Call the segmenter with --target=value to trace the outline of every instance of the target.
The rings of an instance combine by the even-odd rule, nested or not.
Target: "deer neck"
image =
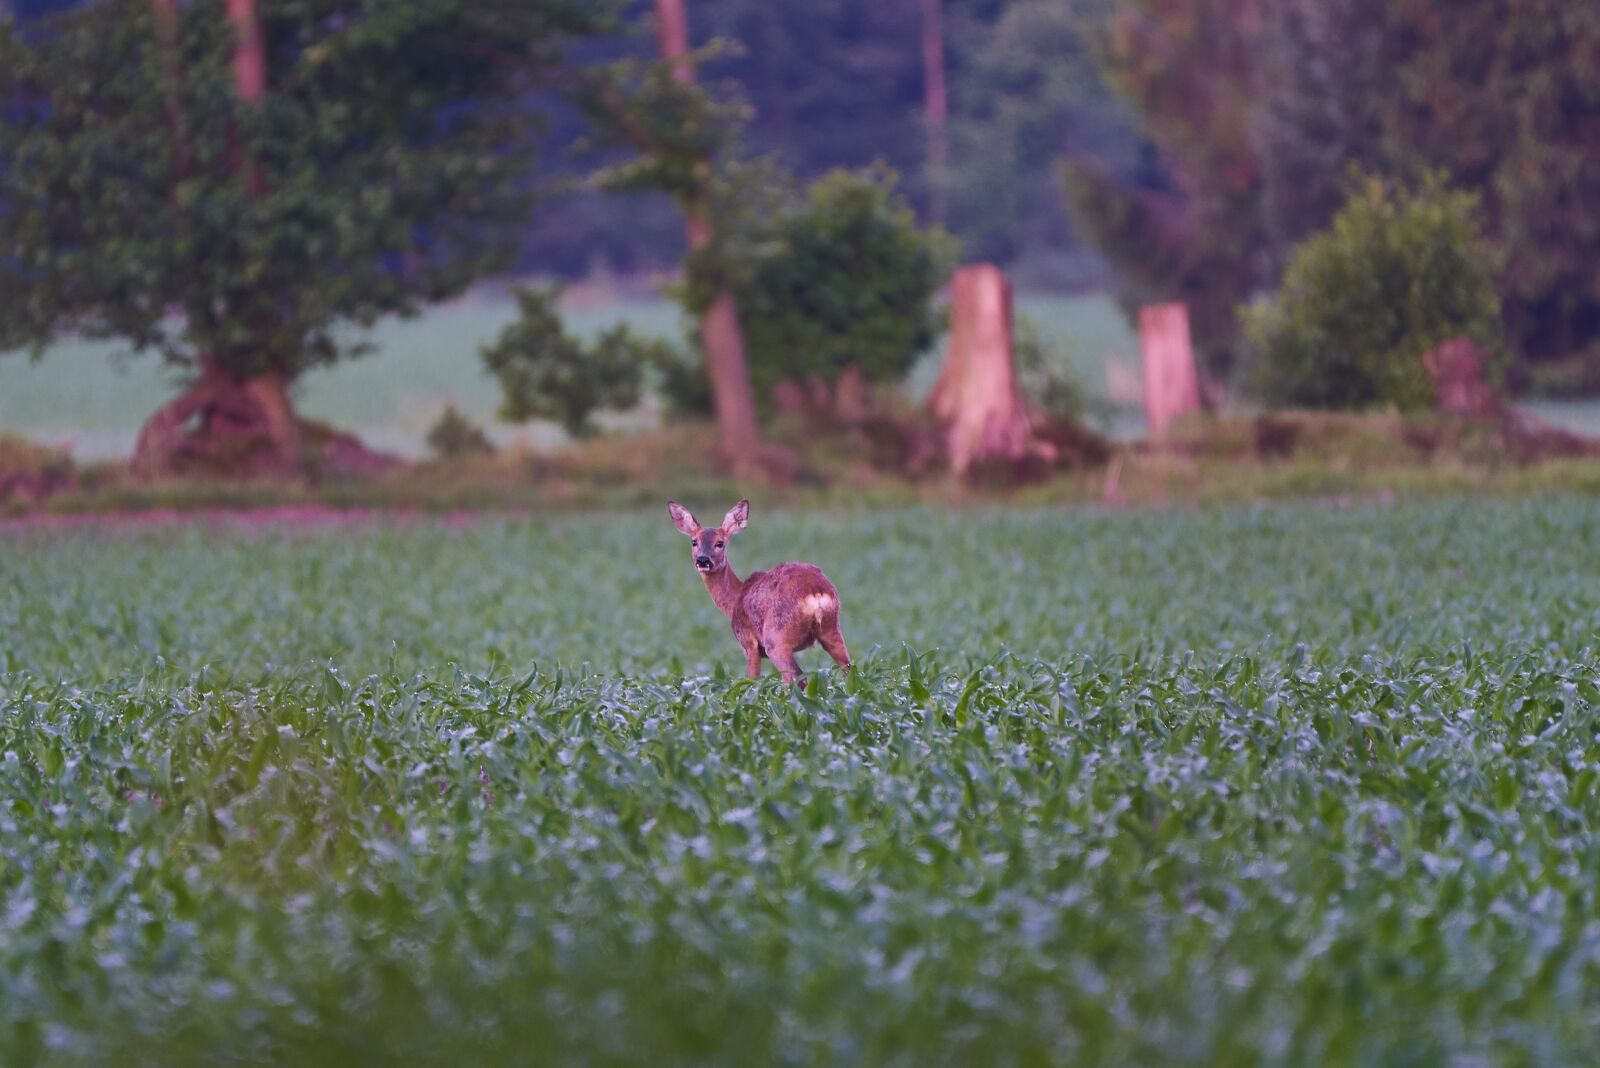
[[[728,618],[732,619],[740,603],[742,593],[743,583],[732,570],[731,566],[726,566],[712,573],[703,573],[702,578],[707,589],[716,605]]]

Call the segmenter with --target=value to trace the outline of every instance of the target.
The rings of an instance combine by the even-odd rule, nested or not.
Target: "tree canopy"
[[[243,382],[269,375],[286,382],[311,367],[361,351],[363,328],[385,314],[409,314],[508,264],[528,220],[537,129],[523,99],[559,69],[572,42],[615,27],[612,11],[584,0],[418,0],[375,6],[343,0],[259,0],[239,7],[154,0],[106,0],[0,29],[0,338],[36,350],[61,333],[116,339],[208,376]]]
[[[1099,49],[1109,77],[1128,100],[1160,156],[1162,180],[1154,183],[1120,181],[1092,160],[1072,163],[1068,184],[1078,218],[1116,266],[1125,299],[1184,298],[1193,304],[1196,338],[1214,372],[1227,373],[1237,349],[1235,306],[1274,285],[1296,242],[1326,225],[1348,191],[1355,167],[1404,181],[1435,170],[1481,197],[1487,237],[1504,266],[1496,279],[1512,349],[1537,365],[1587,352],[1600,382],[1600,266],[1592,251],[1600,237],[1600,177],[1591,130],[1600,118],[1600,10],[1553,0],[1468,0],[1450,5],[1369,0],[1200,0],[1117,0]]]
[[[202,352],[240,376],[268,368],[292,375],[359,347],[342,325],[410,311],[504,265],[515,246],[515,223],[528,217],[527,174],[535,145],[517,94],[559,61],[571,40],[609,26],[605,16],[579,0],[427,0],[375,7],[342,0],[262,0],[258,7],[266,64],[266,93],[257,106],[242,101],[232,82],[233,33],[218,4],[175,4],[175,37],[165,47],[150,0],[111,0],[47,17],[0,36],[0,89],[6,108],[0,130],[0,197],[9,223],[0,233],[0,314],[11,336],[42,344],[63,329],[161,350],[172,361],[191,365]]]

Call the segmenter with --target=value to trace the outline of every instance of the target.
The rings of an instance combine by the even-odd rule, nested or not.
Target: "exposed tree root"
[[[283,376],[270,374],[242,380],[228,376],[207,362],[200,378],[147,419],[136,442],[130,468],[140,477],[155,478],[202,474],[223,477],[307,478],[328,475],[370,475],[393,469],[402,461],[368,449],[356,438],[295,416]]]

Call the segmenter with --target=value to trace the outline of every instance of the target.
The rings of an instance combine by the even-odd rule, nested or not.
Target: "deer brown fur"
[[[691,539],[691,557],[717,607],[729,618],[734,634],[746,656],[748,676],[760,677],[762,657],[771,658],[787,684],[804,680],[794,654],[817,643],[846,671],[852,664],[839,625],[840,601],[836,588],[819,568],[809,563],[787,562],[740,580],[726,560],[726,541],[747,526],[749,501],[742,500],[726,513],[719,527],[702,527],[693,515],[675,501],[668,501],[668,512],[677,528]]]

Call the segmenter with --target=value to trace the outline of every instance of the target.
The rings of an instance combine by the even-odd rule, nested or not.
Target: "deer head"
[[[675,501],[668,501],[668,511],[677,529],[691,539],[691,558],[698,571],[705,575],[712,575],[727,567],[726,546],[728,538],[745,528],[748,520],[749,500],[741,500],[727,512],[718,527],[702,527],[692,514]]]

